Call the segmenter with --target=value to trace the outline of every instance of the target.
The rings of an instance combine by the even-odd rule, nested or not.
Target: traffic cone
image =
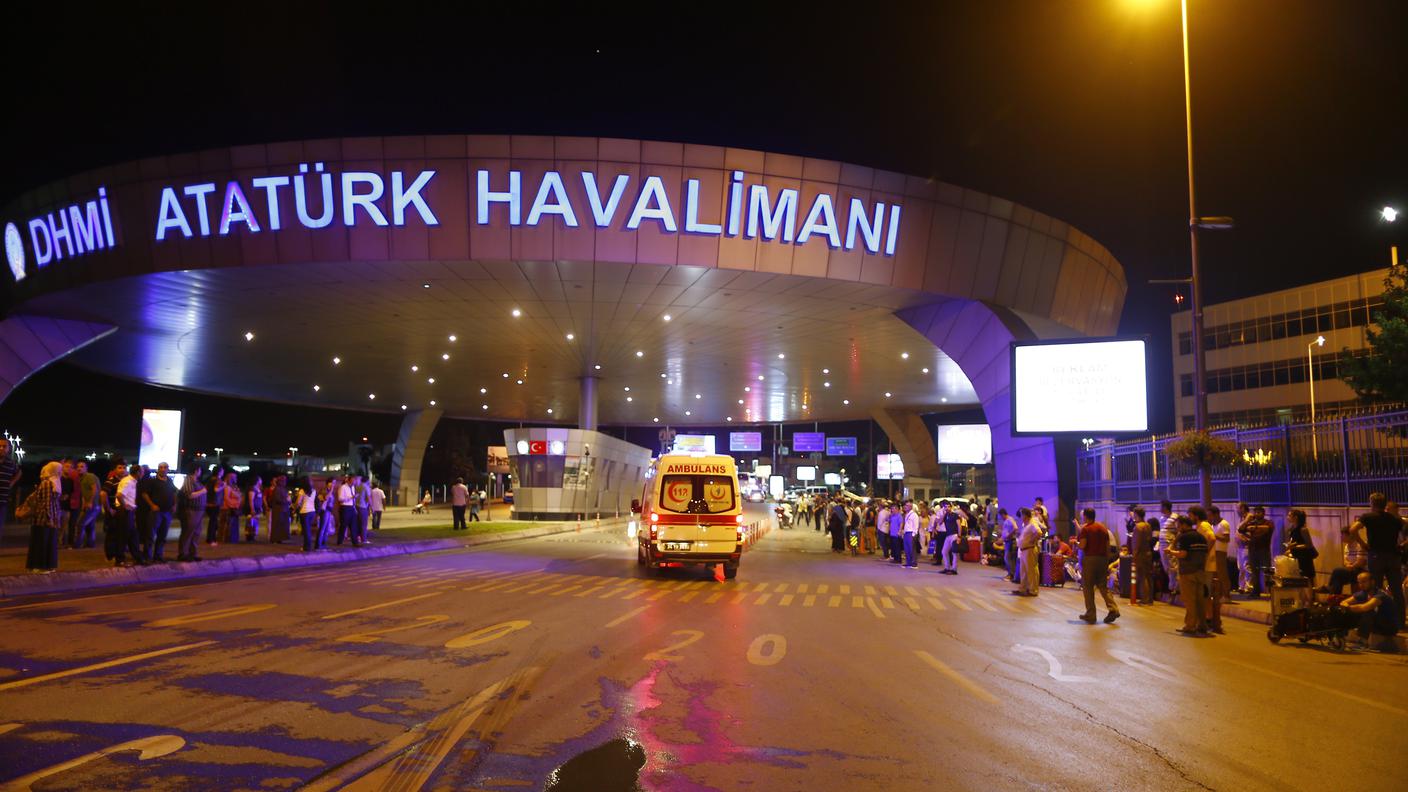
[[[716,581],[721,583],[725,581],[724,565],[721,563],[715,564],[715,572],[714,576]]]

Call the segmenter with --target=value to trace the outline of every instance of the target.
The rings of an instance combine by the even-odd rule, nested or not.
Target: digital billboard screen
[[[1148,431],[1147,368],[1146,342],[1142,339],[1084,339],[1069,341],[1013,344],[1011,366],[1012,434],[1140,434]]]
[[[716,439],[714,435],[699,435],[677,434],[674,439],[672,451],[676,453],[693,454],[703,454],[712,455],[716,453]]]
[[[179,410],[149,409],[143,409],[138,458],[138,464],[150,466],[154,471],[158,464],[165,462],[174,471],[179,470],[183,412]]]
[[[853,456],[857,454],[857,439],[854,437],[826,437],[826,449],[825,453],[829,456]]]
[[[903,464],[899,454],[880,454],[876,455],[877,463],[877,480],[903,480],[905,476]]]
[[[729,451],[734,452],[762,452],[762,432],[729,432]]]
[[[942,464],[959,464],[984,465],[992,463],[992,440],[990,427],[984,423],[970,425],[941,425],[937,427],[937,461]]]
[[[799,432],[793,434],[793,448],[798,453],[817,452],[821,452],[825,450],[825,434],[819,432],[809,433]]]

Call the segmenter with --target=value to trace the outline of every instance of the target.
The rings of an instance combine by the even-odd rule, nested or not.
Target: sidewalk
[[[1270,597],[1265,597],[1254,599],[1240,599],[1235,596],[1230,602],[1224,601],[1222,605],[1222,613],[1224,617],[1253,622],[1270,626],[1273,622]],[[1398,653],[1408,653],[1408,634],[1401,632],[1394,637]],[[1175,605],[1171,594],[1158,594],[1156,600],[1177,608],[1181,611],[1183,607],[1181,600]],[[1293,641],[1295,637],[1287,637],[1282,640]]]
[[[506,507],[494,508],[495,522],[470,522],[468,532],[452,530],[450,508],[438,505],[427,515],[411,515],[409,507],[399,507],[386,511],[379,531],[368,531],[370,541],[362,547],[338,546],[332,538],[326,551],[301,552],[302,535],[296,534],[282,544],[270,544],[262,527],[260,539],[251,543],[200,545],[201,561],[154,563],[147,566],[114,567],[104,556],[101,525],[95,548],[60,550],[59,571],[48,574],[29,573],[25,568],[29,528],[24,525],[7,525],[0,541],[0,598],[5,598],[118,586],[235,575],[350,562],[403,554],[427,552],[529,538],[578,530],[578,522],[524,522],[508,520]],[[175,557],[178,531],[173,528],[165,547],[166,557]],[[624,524],[625,518],[603,519],[601,526]],[[595,529],[596,521],[582,521],[581,530]]]

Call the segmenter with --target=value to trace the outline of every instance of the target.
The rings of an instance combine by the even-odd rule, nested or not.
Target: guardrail
[[[750,549],[768,533],[772,530],[772,525],[770,520],[763,520],[744,524],[744,548],[745,552]]]

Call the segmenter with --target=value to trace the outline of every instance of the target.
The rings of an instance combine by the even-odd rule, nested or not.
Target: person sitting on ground
[[[1357,590],[1350,598],[1344,601],[1343,606],[1348,611],[1358,617],[1358,624],[1356,628],[1358,646],[1369,647],[1372,635],[1393,637],[1402,626],[1390,592],[1377,584],[1373,575],[1366,571],[1360,573],[1357,579]]]

